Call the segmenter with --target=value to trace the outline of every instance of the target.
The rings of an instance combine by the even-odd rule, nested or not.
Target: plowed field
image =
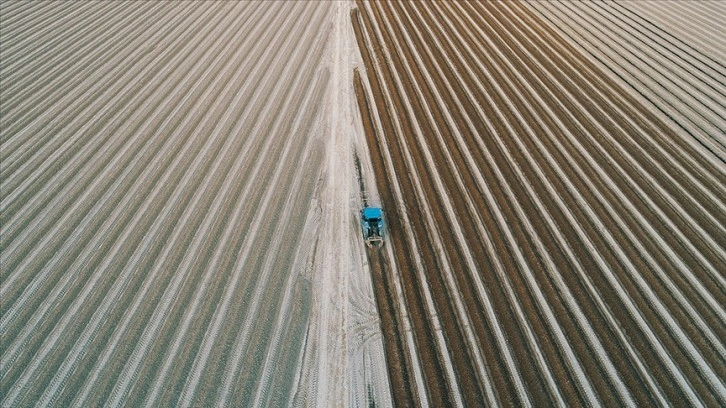
[[[349,17],[349,3],[310,1],[280,2],[258,1],[155,1],[1,2],[0,11],[0,402],[3,407],[46,406],[318,406],[332,400],[351,405],[385,404],[390,400],[377,314],[356,215],[359,203],[354,161],[359,124],[350,67],[358,58]],[[364,154],[358,163],[370,167]]]
[[[219,1],[0,1],[0,406],[9,406],[501,406],[726,406],[726,55],[725,2],[419,1]],[[365,203],[381,203],[387,213],[389,233],[381,250],[365,250],[358,214]]]
[[[537,7],[515,2],[360,2],[351,16],[366,67],[356,87],[381,198],[389,207],[392,250],[375,256],[379,311],[396,310],[382,316],[395,399],[403,406],[412,402],[434,406],[535,405],[720,405],[726,397],[726,325],[724,271],[726,267],[726,173],[718,133],[691,135],[596,63],[533,10]],[[717,75],[711,125],[724,132],[723,69]],[[403,301],[396,300],[392,293],[399,286]]]

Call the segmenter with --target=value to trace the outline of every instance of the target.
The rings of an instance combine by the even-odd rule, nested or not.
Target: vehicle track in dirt
[[[375,109],[384,126],[366,126],[372,157],[391,155],[392,161],[373,160],[380,191],[389,209],[393,241],[405,294],[405,307],[412,311],[414,339],[422,360],[407,360],[422,367],[431,403],[483,404],[623,404],[650,405],[667,401],[711,405],[724,397],[724,290],[719,270],[726,268],[724,245],[724,173],[716,162],[599,69],[523,3],[396,3],[360,1],[352,17],[366,66],[371,92],[358,95],[363,117]],[[398,371],[405,340],[401,337],[385,342]],[[387,282],[377,283],[379,309],[387,306],[385,286],[393,286],[392,278],[379,273]],[[429,310],[420,292],[430,284],[436,310]],[[444,342],[435,343],[434,317],[441,317]],[[384,327],[401,323],[395,316],[383,316]],[[484,358],[485,371],[472,363],[479,352]],[[395,388],[411,377],[401,374],[393,382]],[[454,265],[455,281],[447,280],[448,265]],[[408,397],[401,391],[393,389],[398,401]],[[404,213],[414,225],[400,225]],[[720,118],[722,105],[709,106]],[[396,236],[397,228],[413,232]],[[401,328],[387,335],[400,337]]]

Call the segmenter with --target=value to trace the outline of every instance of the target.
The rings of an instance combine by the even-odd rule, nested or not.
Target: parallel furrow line
[[[454,234],[457,238],[460,248],[466,255],[469,271],[473,280],[462,284],[471,285],[477,289],[477,295],[482,301],[488,317],[493,323],[494,331],[500,331],[500,324],[494,310],[491,302],[476,271],[482,267],[484,261],[478,260],[479,266],[476,266],[472,257],[475,253],[471,251],[471,246],[465,240],[463,231],[457,226],[462,225],[461,219],[452,219],[448,221],[454,230]],[[487,237],[478,211],[470,196],[466,193],[467,189],[464,185],[464,181],[446,145],[441,144],[444,138],[439,132],[436,122],[431,112],[431,107],[427,105],[426,114],[430,123],[423,126],[433,126],[437,131],[436,139],[439,143],[439,148],[443,150],[447,162],[456,175],[455,181],[461,193],[469,212],[458,217],[473,217],[480,222],[475,223],[482,237]],[[476,367],[480,370],[486,369],[479,348],[479,342],[471,331],[469,319],[463,305],[464,300],[459,296],[455,295],[457,305],[460,309],[459,318],[467,329],[469,340],[469,346],[475,356]],[[499,332],[497,338],[502,349],[509,366],[513,380],[517,383],[520,401],[529,401],[521,381],[521,377],[511,355],[511,351],[507,345],[503,335]],[[457,130],[457,125],[447,110],[443,112],[447,120],[448,128],[453,134],[462,150],[466,153],[466,146]],[[423,76],[439,106],[446,106],[429,73],[424,71]],[[489,388],[492,380],[487,378],[491,375],[480,371],[480,381],[487,385],[487,397],[492,404],[496,404],[495,392]],[[443,72],[425,42],[421,42],[426,50],[427,60],[434,64],[438,74],[448,86],[448,81],[443,76]],[[448,277],[452,292],[457,293],[461,291],[468,292],[463,286],[458,288],[452,277]],[[448,216],[453,217],[456,212],[448,200],[444,200]],[[426,67],[419,54],[414,53],[413,57],[418,67]],[[423,103],[426,99],[417,86],[418,99]],[[402,36],[409,42],[409,46],[413,49],[410,36],[403,31]],[[446,197],[447,194],[444,189],[443,185],[439,185],[440,197]],[[470,161],[474,160],[467,154],[467,160],[472,169],[476,169],[476,165]],[[421,34],[417,27],[416,23],[410,23],[420,38]],[[397,23],[402,26],[400,16],[396,15]],[[429,158],[429,165],[433,166],[433,159]],[[404,10],[410,22],[411,16]],[[409,68],[409,77],[414,77]],[[468,313],[472,313],[471,305]],[[449,93],[456,98],[455,93]],[[460,105],[457,99],[456,103]],[[462,306],[458,306],[461,302]]]
[[[692,350],[686,352],[691,353],[695,352],[690,348],[692,347],[688,346],[690,345],[690,341],[686,340],[684,340],[683,334],[679,329],[677,325],[675,326],[671,326],[676,333],[680,333],[681,339],[681,343],[685,349],[685,350],[689,350],[690,349]],[[707,365],[704,366],[702,362],[701,364],[701,369],[704,370],[706,378],[712,378],[712,376],[708,373],[710,369],[709,369]],[[665,313],[661,312],[662,317],[667,320],[671,319],[669,313]],[[656,299],[652,297],[652,293],[650,298],[655,299],[655,304],[659,304],[660,303]],[[704,361],[699,357],[693,357],[698,361]],[[667,218],[661,215],[661,219],[666,219],[667,222]],[[713,385],[717,387],[719,387],[718,383],[717,383]],[[638,274],[634,274],[635,277],[638,278]],[[646,288],[646,292],[647,290],[647,286],[643,286],[641,287]],[[657,237],[658,235],[654,233],[654,236]],[[672,321],[670,324],[673,325]],[[643,285],[642,282],[641,285]],[[697,351],[696,354],[697,356]]]
[[[428,206],[421,177],[415,176],[421,171],[426,171],[424,166],[419,165],[415,160],[411,148],[418,149],[415,143],[409,144],[406,135],[421,134],[413,129],[403,130],[404,123],[408,127],[417,125],[415,116],[405,98],[406,92],[402,85],[403,81],[396,69],[387,63],[385,72],[376,72],[382,82],[387,84],[383,91],[387,106],[394,107],[388,110],[395,130],[394,134],[387,137],[395,137],[402,152],[402,160],[408,170],[411,187],[420,204],[424,208],[417,207],[420,219],[425,219],[431,212],[423,209]],[[451,312],[450,299],[443,300],[434,295],[428,281],[433,275],[425,276],[424,270],[436,275],[436,271],[447,266],[439,264],[447,259],[440,254],[435,267],[425,268],[419,267],[414,270],[423,293],[432,329],[438,358],[445,374],[445,388],[449,394],[445,398],[454,398],[449,404],[458,401],[462,398],[453,364],[445,336],[443,334],[442,322],[439,314],[442,307],[447,315]],[[390,41],[386,40],[387,34],[381,26],[381,18],[377,12],[377,6],[367,5],[372,8],[370,15],[374,17],[370,21],[371,27],[381,51],[379,58],[385,61],[391,61],[392,55],[389,49],[392,45]],[[436,239],[416,231],[416,235],[419,239],[426,240],[434,252],[441,252],[441,243]],[[446,324],[450,325],[455,322],[447,319]],[[435,226],[434,222],[428,225]]]
[[[571,42],[585,50],[593,60],[606,67],[605,72],[610,76],[611,80],[625,84],[624,88],[629,90],[631,98],[636,98],[644,100],[644,104],[649,106],[658,116],[664,116],[686,132],[675,132],[674,138],[656,148],[667,148],[680,139],[689,144],[694,143],[696,147],[706,150],[712,154],[694,157],[686,156],[690,163],[695,159],[702,162],[723,163],[726,159],[725,141],[717,134],[705,132],[679,110],[671,105],[672,101],[665,101],[647,86],[638,86],[638,72],[626,73],[621,69],[616,69],[621,64],[611,59],[611,56],[602,54],[597,50],[601,49],[589,38],[579,33],[578,29],[573,28],[573,19],[569,18],[563,19],[550,11],[543,11],[542,5],[535,2],[527,4],[537,10],[541,17],[560,29],[567,35]],[[707,172],[695,173],[700,177],[713,177]],[[683,173],[683,175],[692,177],[691,171]],[[725,172],[719,169],[722,178]],[[724,167],[720,163],[716,169]]]
[[[26,8],[14,14],[22,14],[24,18],[7,12],[3,4],[3,59],[4,63],[1,72],[0,79],[4,81],[11,79],[13,75],[17,75],[22,71],[21,67],[14,66],[11,62],[19,59],[28,58],[35,54],[41,54],[37,51],[44,46],[51,46],[55,42],[68,41],[68,36],[58,36],[58,34],[67,32],[69,26],[73,26],[78,21],[88,22],[82,20],[88,14],[94,11],[94,7],[88,7],[88,3],[69,3],[61,5],[50,2],[28,2]],[[11,25],[5,26],[6,21],[11,21]],[[16,5],[23,2],[15,2]]]
[[[717,37],[711,34],[715,32],[722,32],[724,29],[710,28],[715,31],[709,31],[706,25],[693,23],[694,15],[690,13],[698,3],[691,3],[685,8],[681,7],[677,10],[671,9],[679,4],[675,2],[657,2],[653,1],[648,3],[640,2],[624,2],[619,5],[625,7],[635,14],[648,21],[649,25],[674,42],[682,44],[686,48],[692,50],[689,54],[708,66],[715,73],[723,73],[726,68],[726,53],[723,44],[718,43]],[[707,13],[722,17],[724,13]]]
[[[269,385],[271,379],[264,377],[264,359],[259,353],[268,349],[274,341],[274,332],[270,334],[273,338],[262,338],[252,329],[260,315],[266,315],[271,312],[262,312],[266,306],[265,300],[273,294],[277,295],[282,288],[275,280],[274,269],[270,266],[274,258],[268,256],[263,263],[258,259],[260,275],[254,294],[250,300],[244,323],[240,322],[241,329],[232,349],[232,354],[225,366],[221,377],[219,393],[213,405],[227,405],[232,403],[233,398],[232,391],[236,381],[241,388],[241,395],[256,395],[255,386],[263,388]],[[318,75],[312,74],[313,64],[319,61],[322,55],[323,43],[308,46],[312,49],[300,73],[306,73],[301,77],[315,78],[315,83],[307,81],[298,93],[308,101],[321,98],[327,89],[329,78],[329,72]],[[249,236],[240,259],[239,267],[251,261],[246,259],[250,249],[254,250],[255,244],[252,239],[257,238],[266,243],[265,250],[273,254],[279,251],[284,234],[274,232],[283,228],[283,222],[271,228]],[[292,125],[293,134],[309,135],[310,129],[310,121],[319,112],[314,109],[304,113],[298,110],[299,101],[292,101],[296,119]],[[273,205],[280,206],[282,214],[289,214],[296,203],[289,198],[285,200],[269,191],[264,198],[262,206],[266,208]],[[306,148],[302,153],[292,153],[288,150],[294,145],[287,145],[283,156],[287,162],[298,163],[292,167],[302,171],[305,158],[311,153],[308,149],[313,147],[309,141]],[[190,398],[193,394],[189,394],[188,390],[196,388],[196,384],[186,382],[183,396],[183,406],[195,405]],[[278,168],[273,175],[276,183],[281,177],[284,185],[293,185],[289,178],[292,174],[283,174],[282,168]],[[319,29],[328,31],[329,27],[322,23]],[[314,21],[321,21],[321,15],[313,17]],[[316,13],[324,15],[325,11],[317,10]],[[306,35],[310,35],[311,30],[305,29]],[[301,154],[300,158],[295,158],[294,154]],[[275,126],[290,126],[279,123]],[[288,134],[287,128],[282,134]],[[303,38],[307,43],[310,38]]]
[[[199,224],[198,213],[195,209],[195,196],[208,193],[199,187],[205,177],[212,177],[208,170],[221,150],[221,141],[226,139],[225,135],[210,135],[209,139],[195,150],[193,162],[184,170],[184,174],[176,184],[180,186],[174,192],[167,203],[168,212],[175,214],[175,226],[157,224],[148,236],[166,237],[165,245],[159,246],[153,258],[140,260],[145,263],[152,263],[151,270],[177,271],[185,250],[188,246],[192,237],[186,231],[196,231]],[[163,323],[169,315],[186,282],[199,274],[191,275],[189,271],[180,271],[172,276],[163,278],[165,290],[158,297],[158,304],[149,312],[149,319],[144,325],[139,337],[135,340],[127,360],[111,390],[106,404],[115,404],[126,401],[154,343],[158,341]],[[226,38],[238,27],[233,22],[229,25],[216,24],[227,29],[218,38],[219,44],[226,44],[224,48],[217,52],[215,60],[208,63],[212,67],[221,70],[211,82],[220,85],[208,87],[205,93],[196,103],[209,109],[221,107],[225,103],[219,99],[217,87],[226,82],[229,70],[236,70],[235,61],[228,58],[228,52],[235,43]],[[218,120],[216,116],[205,115],[200,121],[190,122],[180,127],[193,134],[198,133],[207,134]],[[241,40],[241,32],[238,31],[233,35]],[[227,58],[227,62],[222,64],[222,57]],[[178,165],[186,167],[181,160]],[[149,304],[145,303],[142,307],[148,308]],[[244,16],[239,15],[237,21]]]
[[[637,35],[638,40],[652,48],[658,54],[669,63],[677,65],[686,76],[691,75],[695,76],[707,86],[706,91],[715,92],[720,98],[712,96],[715,101],[726,97],[724,86],[726,79],[726,73],[715,71],[709,66],[703,63],[694,52],[665,34],[651,27],[646,20],[626,8],[624,4],[618,3],[609,3],[605,11],[605,5],[598,5],[602,9],[614,18],[617,18],[635,31],[632,35]]]
[[[679,159],[684,157],[684,151],[670,153],[664,150],[655,137],[662,137],[659,132],[633,120],[630,113],[637,108],[633,105],[622,105],[609,97],[606,88],[598,88],[589,93],[579,89],[578,93],[594,101],[614,101],[608,104],[598,103],[612,119],[602,121],[608,123],[608,127],[614,127],[622,137],[613,140],[609,144],[621,145],[618,155],[630,157],[630,165],[640,169],[632,172],[640,177],[644,175],[652,180],[655,176],[668,178],[664,182],[644,184],[630,184],[643,188],[660,190],[653,197],[669,197],[663,201],[663,209],[673,214],[673,210],[677,210],[675,220],[682,217],[690,220],[690,224],[699,229],[703,237],[716,252],[719,246],[713,238],[720,236],[726,227],[718,218],[722,218],[726,205],[720,195],[726,194],[717,177],[706,167],[701,168],[700,173],[704,178],[704,184],[693,178],[687,167],[677,166]],[[594,76],[583,69],[575,67],[569,62],[548,63],[555,71],[564,72],[563,68],[579,76],[585,75],[583,79],[594,85],[609,86],[596,81]],[[644,150],[633,138],[632,133],[652,141],[652,146],[660,151],[666,158],[661,159]],[[689,211],[685,211],[684,205],[679,205],[675,197],[687,197],[689,207],[695,205],[701,215],[710,218],[706,221],[695,221]],[[647,165],[655,167],[658,171],[651,170],[646,172],[641,163],[643,159],[635,160],[632,156],[641,151],[648,160]],[[681,178],[685,175],[690,178],[685,181],[679,181],[675,177]],[[572,89],[576,84],[566,85],[563,89]],[[624,141],[629,145],[638,148],[636,150],[624,145]],[[693,191],[694,186],[703,187],[698,191]],[[703,229],[712,230],[707,235]],[[719,192],[714,194],[708,190],[714,190]],[[670,192],[675,186],[679,189]],[[599,115],[599,111],[591,110]],[[676,166],[677,172],[672,169]],[[668,162],[669,166],[662,164]]]
[[[144,68],[154,68],[148,61],[150,55],[139,51],[139,46],[134,42],[145,35],[144,31],[135,30],[108,47],[93,46],[98,51],[85,53],[90,55],[89,60],[75,70],[67,69],[68,74],[56,76],[46,80],[49,86],[37,93],[20,97],[21,105],[17,112],[8,112],[7,116],[18,120],[4,124],[4,128],[12,138],[5,143],[10,153],[2,169],[2,187],[10,194],[3,201],[3,208],[11,204],[13,198],[34,182],[53,166],[72,149],[84,146],[87,136],[78,123],[94,116],[113,101],[124,96],[118,88],[132,88],[144,83],[137,78],[147,79],[138,72]],[[160,11],[158,7],[140,16],[132,15],[126,20],[115,22],[116,26],[106,27],[108,31],[117,31],[119,26],[128,28],[130,20],[142,25],[144,15],[154,24],[168,20],[155,15]],[[74,136],[65,140],[56,136],[70,128],[74,130],[69,132]],[[182,18],[172,13],[166,18]],[[121,64],[117,58],[128,55],[132,57],[122,59]],[[128,82],[127,78],[133,78],[137,80]],[[103,74],[94,76],[95,71]],[[77,61],[69,57],[70,62]]]
[[[103,203],[102,197],[110,193],[118,195],[117,184],[107,182],[114,174],[118,174],[119,184],[127,172],[139,172],[141,168],[128,165],[128,161],[137,153],[130,153],[129,149],[137,149],[136,152],[142,152],[145,144],[137,141],[143,139],[147,133],[141,131],[146,128],[139,128],[141,122],[151,120],[156,127],[164,116],[152,116],[154,109],[148,109],[153,103],[170,96],[176,87],[163,87],[174,78],[170,75],[166,81],[152,81],[146,86],[156,98],[145,98],[145,94],[140,92],[136,97],[137,101],[144,100],[140,107],[141,111],[148,112],[148,116],[139,116],[136,121],[125,125],[120,129],[130,129],[127,134],[131,139],[120,138],[113,144],[107,146],[100,152],[106,155],[97,161],[96,169],[87,170],[88,174],[78,171],[79,179],[66,180],[61,173],[54,179],[54,183],[62,184],[63,188],[56,194],[49,197],[38,197],[40,202],[31,202],[31,213],[25,216],[36,215],[30,220],[25,220],[30,224],[23,229],[17,228],[18,233],[24,231],[13,245],[5,249],[16,257],[23,255],[23,251],[31,250],[33,243],[40,239],[42,244],[34,246],[36,251],[48,252],[51,240],[59,245],[71,243],[64,239],[55,239],[58,232],[53,232],[66,224],[62,221],[88,213],[78,209],[91,206],[94,202]],[[25,263],[20,264],[17,269],[26,272],[11,274],[16,268],[9,266],[14,264],[13,257],[3,260],[4,269],[8,275],[4,276],[4,284],[0,293],[10,305],[16,302],[8,300],[9,290],[17,291],[21,286],[15,287],[14,280],[21,278],[26,281],[34,277],[30,272],[28,261],[37,266],[41,265],[37,256],[25,257]],[[126,114],[118,112],[110,122],[120,125]],[[167,89],[167,93],[154,93],[154,89]],[[106,190],[97,188],[103,183],[108,185]],[[91,200],[89,195],[95,195],[98,200]],[[126,168],[125,172],[118,172],[118,168]],[[188,50],[193,51],[193,44],[189,44]],[[51,253],[56,261],[61,258]],[[165,105],[167,112],[171,109],[169,105]],[[11,232],[3,231],[3,234],[11,235]],[[136,104],[133,99],[128,106]],[[83,199],[77,197],[84,192]],[[51,228],[56,224],[56,229]]]
[[[46,340],[46,344],[49,342],[53,342],[58,339],[59,334],[58,329],[60,327],[65,327],[67,324],[59,324],[56,328],[56,336],[51,336]],[[34,368],[30,367],[25,370],[25,375],[32,375]],[[45,358],[37,358],[35,361],[34,367],[37,367],[40,362],[45,360]],[[43,347],[44,352],[40,354],[48,354],[53,347]],[[36,380],[35,387],[38,387],[41,382]],[[98,273],[95,279],[99,279],[102,275]],[[51,373],[46,372],[45,375],[49,375]],[[66,315],[63,317],[67,317],[70,315]],[[16,389],[20,390],[21,388]]]
[[[201,174],[207,174],[207,179],[200,184],[208,187],[196,189],[197,193],[190,202],[189,206],[192,212],[199,214],[207,213],[216,216],[220,211],[198,208],[202,205],[197,203],[206,200],[207,202],[218,195],[219,187],[224,177],[219,176],[220,171],[214,170],[223,163],[230,163],[229,158],[224,157],[220,157],[208,162],[214,163],[214,167],[208,170],[197,172]],[[53,401],[53,394],[50,392],[56,392],[59,385],[66,382],[70,367],[76,366],[78,362],[85,352],[85,347],[78,346],[74,352],[71,352],[65,360],[63,365],[56,375],[44,394],[44,398],[49,398],[47,402]],[[236,150],[227,145],[233,141],[239,140],[239,138],[229,137],[224,142],[225,146],[215,143],[217,151],[228,155]],[[211,117],[210,121],[216,121],[217,125],[215,127],[229,122],[230,111],[226,111],[220,120]],[[230,95],[223,95],[219,104],[230,108],[239,105],[229,103]],[[184,262],[183,264],[174,267],[179,274],[183,274],[188,270],[200,270],[201,266],[193,268],[184,267]],[[199,248],[192,248],[186,250],[187,254],[194,254],[196,260],[203,251]],[[199,233],[193,234],[197,238],[197,242],[201,241],[206,242],[208,239],[208,234]],[[196,227],[191,227],[177,226],[178,229],[186,231],[196,230]],[[240,55],[233,55],[228,58],[232,61],[237,61]],[[237,41],[246,37],[242,32],[237,35]],[[242,47],[237,47],[237,54],[241,53],[245,49]],[[227,50],[220,51],[220,56],[228,54]],[[177,224],[184,225],[184,218],[182,217]],[[246,18],[245,14],[240,12],[239,19]],[[214,223],[211,221],[203,225],[211,227]],[[172,243],[172,246],[179,248],[183,245]],[[240,93],[235,97],[239,100],[244,94]],[[211,134],[226,134],[216,131],[212,131]],[[228,47],[234,45],[235,41],[230,41]],[[181,296],[177,296],[176,303],[180,302]],[[237,75],[246,71],[238,69]],[[228,88],[227,94],[231,93],[231,88]],[[223,81],[230,84],[234,81]],[[227,174],[227,171],[221,171],[222,174]],[[224,200],[215,201],[221,204]],[[79,341],[77,344],[88,344]],[[207,274],[208,278],[215,274]],[[161,269],[171,269],[166,266]],[[214,180],[220,180],[215,183]],[[235,26],[234,21],[232,26]],[[222,81],[217,80],[217,83]]]
[[[593,16],[588,14],[582,9],[587,6],[579,7],[564,5],[570,12],[576,16],[575,21],[581,21],[580,26],[589,27],[588,32],[594,32],[596,37],[604,40],[609,50],[610,55],[619,62],[620,67],[637,77],[641,84],[647,87],[676,109],[683,113],[688,112],[688,116],[695,124],[703,124],[702,130],[713,135],[723,135],[726,131],[724,120],[724,106],[717,100],[711,100],[705,90],[696,88],[697,82],[680,77],[674,68],[673,63],[667,63],[659,62],[640,47],[628,40],[625,35],[616,36],[622,29],[616,31],[611,28],[618,23],[610,21],[610,24],[602,26],[593,22],[603,20],[602,16]],[[677,98],[668,98],[667,95],[677,95]]]
[[[666,257],[673,257],[673,249],[671,248],[659,238],[659,234],[655,233],[652,227],[648,229],[651,233],[652,237],[654,237],[664,249],[662,253]],[[684,273],[688,274],[687,281],[699,285],[699,279],[688,272],[688,268],[677,258],[673,258],[674,265],[680,265],[680,270]],[[602,157],[607,158],[609,163],[616,168],[619,169],[621,174],[626,174],[620,166],[618,162],[605,151],[600,151],[598,154]],[[597,171],[603,178],[609,180],[612,191],[618,191],[617,187],[614,186],[608,171],[601,168]],[[719,303],[709,297],[709,291],[702,286],[698,288],[697,293],[705,294],[705,299],[712,305]],[[682,216],[688,219],[692,228],[698,229],[694,220],[690,216],[684,207],[679,207]],[[712,241],[708,235],[702,232],[705,241],[710,243],[710,245],[717,254],[720,250],[717,244]],[[588,157],[587,163],[597,163],[593,156],[585,150],[578,144],[581,153]],[[566,90],[563,89],[564,95],[560,100],[576,101],[578,99]],[[662,194],[669,198],[668,201],[672,203],[677,200],[672,196],[663,191]],[[537,73],[528,68],[529,74],[532,78],[540,78]],[[577,111],[585,113],[586,111],[582,104],[577,103]],[[604,135],[608,132],[599,126],[599,132]],[[622,149],[623,157],[628,157],[627,149]],[[628,178],[630,186],[636,186],[635,182],[630,178]],[[587,115],[591,123],[597,123],[592,116]],[[639,166],[636,160],[630,158],[630,160],[635,166]],[[639,213],[631,206],[629,212],[634,213]],[[689,241],[685,236],[681,235],[680,238],[685,242]],[[639,196],[648,196],[641,190],[639,190]],[[669,220],[661,212],[660,219]],[[546,85],[553,92],[554,85]],[[537,98],[538,93],[532,90],[532,94]],[[549,106],[551,105],[543,101],[542,106]],[[652,180],[650,185],[657,185],[656,181]],[[638,171],[643,175],[645,172],[642,168]],[[538,59],[532,58],[532,61],[542,61],[542,59]],[[582,171],[581,174],[589,174],[589,171]],[[647,208],[658,208],[652,204]],[[691,248],[692,251],[699,252],[697,248]],[[593,185],[591,188],[594,190],[596,189]],[[713,308],[717,311],[721,308]],[[621,191],[620,196],[624,197]],[[538,79],[538,82],[542,83],[542,81]],[[576,140],[573,136],[572,140]],[[722,318],[726,318],[725,314]],[[643,219],[642,216],[638,219]],[[712,220],[716,223],[718,221]]]
[[[21,54],[22,58],[18,61],[8,60],[11,64],[6,68],[10,75],[2,81],[11,84],[3,93],[3,115],[14,120],[5,123],[6,128],[13,131],[9,136],[14,136],[20,127],[19,121],[27,117],[28,112],[36,111],[33,107],[42,106],[38,99],[47,100],[48,89],[52,90],[59,87],[69,88],[67,80],[74,71],[71,67],[83,68],[85,64],[98,61],[91,57],[108,53],[106,47],[98,46],[114,38],[117,34],[118,27],[124,27],[127,32],[133,32],[133,25],[127,24],[137,15],[144,15],[148,10],[140,9],[130,15],[116,12],[112,8],[120,3],[109,2],[102,7],[88,9],[89,15],[73,15],[73,20],[66,26],[58,27],[58,32],[53,35],[50,41],[40,41],[40,45],[24,44],[27,48]],[[79,30],[72,30],[72,27],[85,27]],[[108,27],[109,31],[103,30],[104,26]],[[28,54],[27,49],[34,50]],[[117,43],[123,42],[117,39]],[[56,76],[58,72],[63,74]]]

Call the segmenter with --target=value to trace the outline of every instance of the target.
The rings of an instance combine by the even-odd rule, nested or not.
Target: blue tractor
[[[366,207],[361,210],[361,220],[363,235],[366,245],[372,248],[378,248],[383,245],[385,233],[385,225],[382,208],[376,207]]]

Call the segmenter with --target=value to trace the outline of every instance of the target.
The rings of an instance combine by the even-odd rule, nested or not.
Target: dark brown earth
[[[450,406],[459,396],[466,407],[488,404],[583,405],[591,404],[652,406],[665,399],[673,403],[717,405],[723,398],[725,324],[722,319],[726,295],[719,272],[726,270],[724,204],[726,176],[670,125],[613,80],[520,3],[359,2],[351,17],[365,65],[369,93],[356,73],[356,89],[381,198],[389,216],[390,238],[395,259],[385,260],[382,252],[369,253],[396,405],[417,405],[411,364],[420,364],[424,372],[427,398],[432,406]],[[420,361],[410,360],[393,292],[392,263],[398,267]],[[423,294],[430,287],[455,378],[449,378]],[[485,367],[476,367],[476,353],[483,355]],[[463,300],[465,315],[455,306],[457,296]],[[466,336],[467,326],[475,333],[475,345]],[[449,267],[454,273],[453,286],[444,273]],[[403,228],[410,228],[414,240],[408,240]],[[496,337],[501,331],[506,345]]]

